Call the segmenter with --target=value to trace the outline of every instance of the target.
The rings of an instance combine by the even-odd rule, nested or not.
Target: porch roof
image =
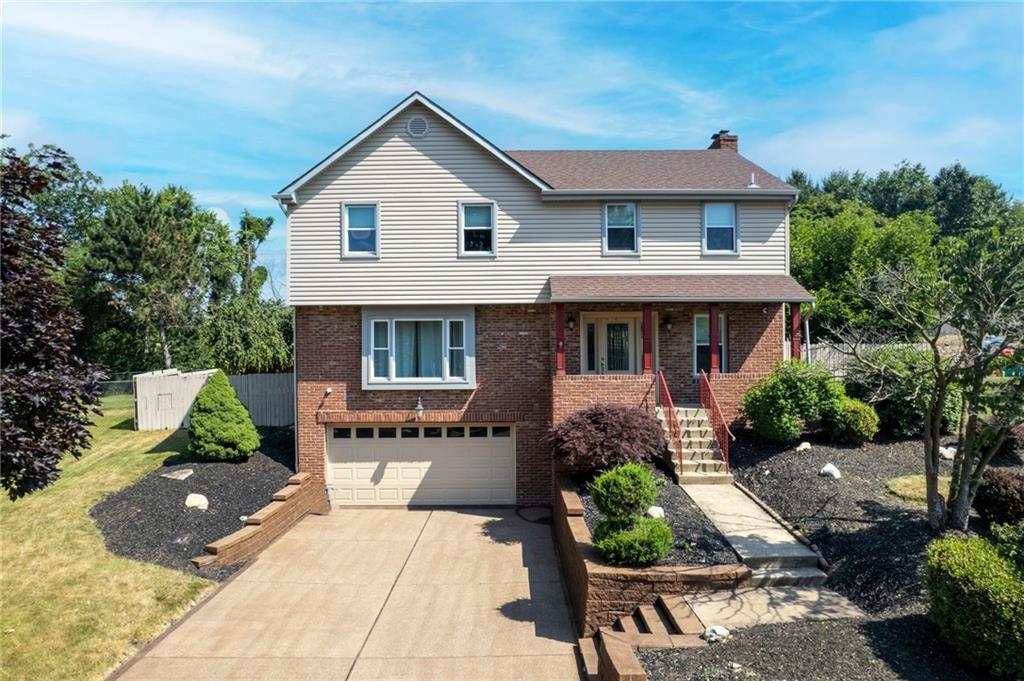
[[[789,275],[594,275],[590,276],[558,275],[549,277],[551,302],[754,302],[793,303],[814,302],[814,297]]]

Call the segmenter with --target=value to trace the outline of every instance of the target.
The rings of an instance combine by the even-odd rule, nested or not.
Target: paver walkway
[[[123,672],[122,680],[224,679],[410,680],[437,679],[553,681],[578,679],[574,634],[549,525],[528,523],[509,510],[469,510],[339,509],[326,516],[308,516],[261,554],[257,561],[222,588]]]
[[[800,620],[826,620],[864,617],[864,613],[843,596],[830,590],[813,587],[772,587],[698,594],[684,597],[700,620],[706,625],[721,625],[731,629],[735,629],[760,625],[785,623]]]

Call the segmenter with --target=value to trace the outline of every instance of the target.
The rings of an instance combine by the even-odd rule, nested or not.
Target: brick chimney
[[[711,136],[712,142],[708,149],[725,149],[738,152],[738,136],[729,134],[729,130],[721,130]]]

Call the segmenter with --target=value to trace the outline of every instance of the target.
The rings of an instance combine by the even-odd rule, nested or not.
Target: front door
[[[626,374],[637,373],[637,319],[626,316],[592,318],[584,322],[582,345],[582,368],[584,373],[609,374]]]

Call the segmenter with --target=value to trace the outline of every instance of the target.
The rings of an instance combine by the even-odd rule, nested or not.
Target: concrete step
[[[728,473],[711,473],[689,472],[681,472],[679,475],[679,484],[684,485],[731,485],[733,481],[733,475]]]
[[[691,449],[677,447],[675,450],[677,461],[680,457],[684,460],[698,461],[709,460],[721,460],[721,457],[715,448]]]
[[[706,413],[701,407],[676,407],[675,410],[677,416],[683,418],[706,418]]]
[[[827,580],[827,575],[816,567],[782,567],[780,568],[766,568],[752,570],[751,581],[751,586],[756,587],[785,586],[822,586]]]
[[[685,459],[681,462],[677,462],[676,469],[677,473],[691,473],[695,472],[708,473],[727,473],[728,469],[724,461],[707,458],[699,460]]]
[[[712,449],[716,441],[710,437],[701,438],[687,437],[685,436],[679,439],[683,449],[693,449],[697,450],[708,449]]]
[[[595,637],[579,638],[577,644],[583,668],[585,681],[599,681],[599,656]]]
[[[818,555],[802,544],[797,543],[790,546],[781,546],[773,550],[773,547],[762,548],[757,555],[746,555],[740,551],[744,563],[753,570],[801,568],[818,568]]]

